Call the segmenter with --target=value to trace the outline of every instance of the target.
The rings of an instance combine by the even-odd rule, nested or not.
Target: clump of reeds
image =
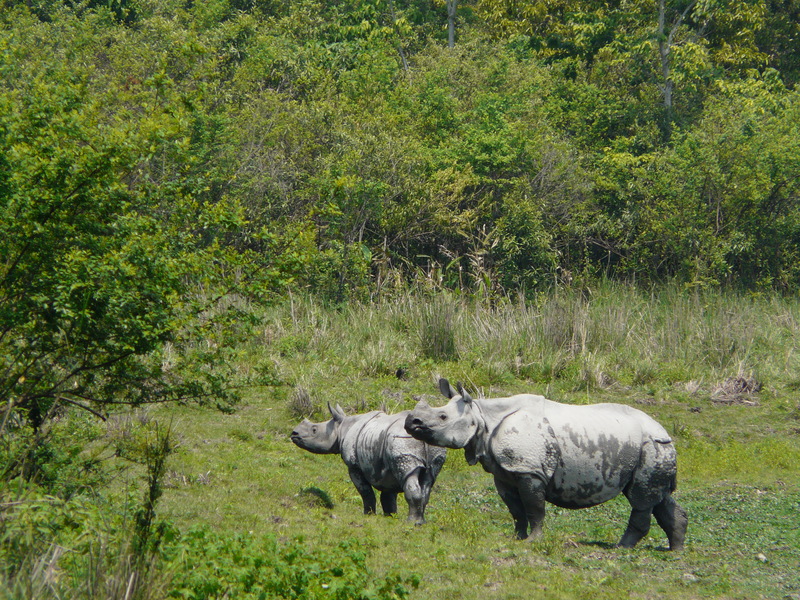
[[[315,412],[315,406],[310,393],[305,387],[299,386],[295,386],[289,401],[289,411],[294,418],[304,418],[309,417]]]
[[[438,361],[453,361],[458,359],[459,355],[456,340],[456,333],[458,314],[459,309],[457,303],[446,296],[438,296],[419,306],[417,329],[418,342],[423,357]]]

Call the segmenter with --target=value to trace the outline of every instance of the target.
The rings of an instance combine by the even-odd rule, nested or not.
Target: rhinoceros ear
[[[440,391],[446,398],[451,399],[458,394],[448,380],[444,378],[439,378],[439,387]]]
[[[340,423],[344,420],[345,416],[343,408],[337,404],[335,408],[331,407],[330,402],[328,404],[328,408],[331,412],[331,416],[333,417],[333,423]]]
[[[463,387],[463,386],[459,381],[457,384],[458,392],[461,396],[464,401],[464,402],[468,404],[472,402],[472,398],[469,394]]]
[[[335,408],[331,406],[330,402],[328,402],[328,408],[333,418],[334,422],[339,423],[343,421],[345,414],[343,410],[338,403]]]

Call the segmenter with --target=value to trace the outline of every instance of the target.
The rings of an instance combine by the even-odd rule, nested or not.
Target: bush
[[[300,539],[283,545],[272,536],[257,537],[244,534],[222,535],[201,527],[189,531],[167,551],[176,574],[169,597],[196,600],[221,597],[233,599],[259,599],[286,598],[310,600],[320,598],[339,600],[376,600],[404,598],[409,595],[409,587],[418,586],[418,578],[389,575],[383,578],[372,576],[365,564],[366,555],[357,541],[341,541],[337,554],[307,551]]]

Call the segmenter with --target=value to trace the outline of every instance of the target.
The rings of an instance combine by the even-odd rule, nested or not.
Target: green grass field
[[[277,384],[248,391],[232,413],[190,404],[157,405],[114,415],[104,424],[85,412],[65,412],[58,424],[62,471],[51,474],[64,486],[94,476],[97,483],[65,502],[39,496],[4,506],[13,518],[2,523],[3,552],[20,562],[18,576],[3,583],[0,598],[129,598],[132,577],[144,576],[134,598],[359,600],[519,598],[568,599],[752,598],[800,600],[800,353],[800,302],[794,299],[664,290],[647,294],[623,286],[582,293],[560,293],[492,306],[447,296],[397,298],[390,302],[328,308],[304,299],[271,308],[229,365],[232,370],[269,369]],[[439,375],[463,382],[473,395],[491,397],[529,391],[566,403],[620,402],[642,409],[662,423],[674,438],[679,458],[678,499],[691,519],[684,552],[669,552],[665,534],[655,525],[634,550],[615,549],[628,519],[628,505],[623,497],[579,512],[549,506],[543,538],[533,543],[515,540],[511,519],[486,472],[465,462],[462,451],[451,451],[433,490],[424,526],[409,525],[402,497],[397,517],[363,516],[361,501],[338,455],[313,455],[291,444],[289,434],[302,417],[325,421],[328,401],[354,414],[384,406],[389,413],[413,407],[420,398],[442,405],[433,379]],[[153,449],[168,425],[173,447],[158,485],[146,483],[146,472],[153,473]],[[141,524],[150,497],[157,516],[146,523],[148,543],[161,543],[150,555],[124,541],[142,539]],[[154,556],[153,568],[129,560],[137,556]]]
[[[267,392],[231,415],[193,409],[167,410],[182,443],[171,463],[160,513],[183,528],[205,522],[220,530],[253,534],[276,533],[285,540],[299,538],[311,548],[335,549],[340,540],[355,539],[366,549],[369,568],[378,574],[418,575],[421,580],[413,598],[665,598],[796,598],[800,592],[800,494],[797,486],[800,455],[797,444],[780,439],[768,425],[732,443],[707,442],[701,430],[721,424],[770,423],[779,413],[766,404],[746,408],[711,405],[696,413],[679,401],[645,407],[668,426],[683,413],[684,428],[677,432],[681,474],[677,497],[691,515],[686,551],[674,554],[665,550],[666,538],[654,523],[649,536],[634,550],[613,549],[627,522],[628,506],[623,497],[597,507],[576,512],[549,506],[544,539],[534,543],[515,541],[510,517],[494,489],[491,477],[479,467],[468,467],[461,451],[452,451],[435,487],[424,527],[407,524],[405,503],[400,501],[398,517],[363,516],[360,499],[338,456],[313,455],[297,448],[286,438],[292,424],[287,414]],[[328,509],[308,488],[323,491],[334,503]],[[607,393],[592,399],[611,400]]]

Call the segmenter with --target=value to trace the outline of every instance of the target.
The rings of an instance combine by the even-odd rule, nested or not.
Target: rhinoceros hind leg
[[[652,509],[639,509],[633,508],[630,515],[628,524],[625,532],[617,545],[618,547],[627,548],[633,548],[648,532],[650,528],[651,522]]]
[[[397,513],[397,492],[390,492],[384,491],[380,493],[380,501],[383,513],[388,516]]]
[[[670,494],[663,501],[654,508],[653,513],[659,526],[664,530],[667,535],[670,546],[670,550],[682,550],[688,525],[688,519],[687,514],[683,508],[677,503]]]
[[[362,498],[365,514],[376,514],[376,497],[373,489],[371,485],[364,475],[359,469],[352,467],[348,469],[351,480],[355,486]]]

